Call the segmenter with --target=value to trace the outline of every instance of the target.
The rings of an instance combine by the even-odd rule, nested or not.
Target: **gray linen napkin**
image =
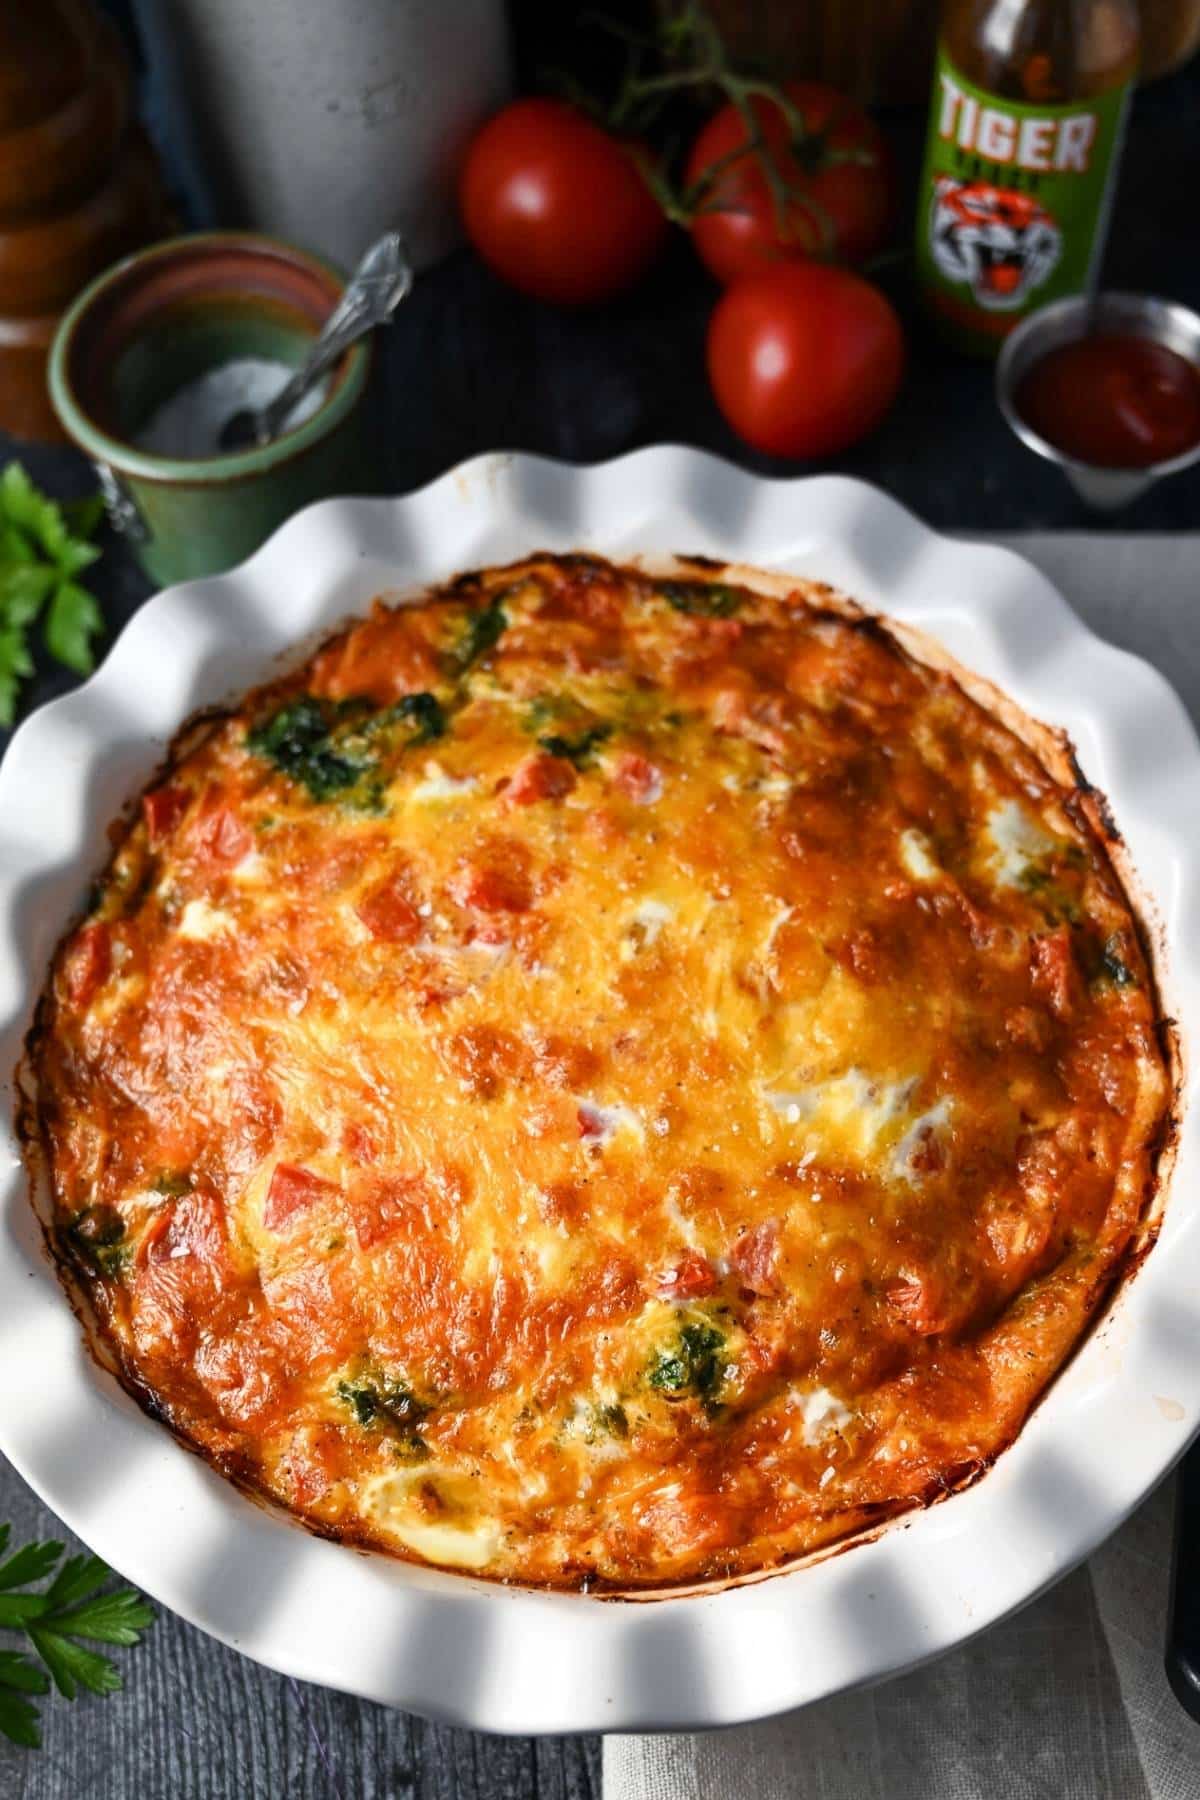
[[[1082,1567],[1017,1615],[916,1673],[758,1725],[703,1734],[607,1737],[604,1746],[604,1800],[1199,1800],[1200,1730],[1182,1712],[1167,1686],[1162,1663],[1169,1578],[1173,1483],[1169,1478],[1126,1525]],[[1157,664],[1200,722],[1200,537],[1074,533],[1003,538],[1043,570],[1095,632]]]

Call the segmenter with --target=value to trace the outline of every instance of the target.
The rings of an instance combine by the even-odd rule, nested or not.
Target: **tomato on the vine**
[[[750,102],[766,154],[772,160],[787,194],[781,217],[759,153],[748,149],[747,123],[732,102],[724,106],[704,125],[691,151],[685,175],[689,190],[704,183],[700,207],[689,226],[698,253],[717,279],[725,283],[788,258],[816,255],[852,263],[861,262],[878,250],[886,238],[892,210],[892,171],[886,143],[877,126],[859,106],[823,83],[799,81],[785,84],[783,91],[803,119],[808,135],[795,142],[785,110],[772,97],[756,95]]]
[[[668,223],[628,149],[570,105],[553,99],[527,98],[506,106],[483,127],[469,147],[461,178],[460,202],[467,233],[481,256],[507,283],[537,298],[562,305],[591,305],[610,299],[632,285],[645,271],[665,241]]]
[[[808,458],[835,454],[874,429],[892,404],[904,371],[904,337],[896,312],[880,291],[852,272],[815,261],[792,261],[734,283],[719,300],[710,321],[707,343],[708,372],[715,397],[731,427],[754,448],[783,457]]]

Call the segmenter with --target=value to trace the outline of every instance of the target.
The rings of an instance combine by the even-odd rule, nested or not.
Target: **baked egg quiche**
[[[667,574],[545,554],[370,613],[292,673],[187,728],[164,771],[125,821],[86,915],[59,947],[29,1042],[26,1129],[53,1205],[53,1238],[129,1391],[220,1469],[332,1537],[503,1580],[616,1590],[709,1581],[771,1568],[967,1482],[1011,1440],[1141,1241],[1170,1108],[1169,1052],[1137,918],[1114,869],[1103,805],[1027,720],[901,632],[818,585],[680,561]]]

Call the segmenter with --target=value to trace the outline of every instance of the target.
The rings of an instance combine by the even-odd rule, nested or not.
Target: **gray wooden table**
[[[84,1695],[72,1705],[53,1694],[40,1704],[44,1744],[40,1750],[21,1749],[0,1738],[0,1800],[434,1800],[599,1800],[599,1742],[594,1739],[504,1739],[441,1726],[267,1671],[162,1611],[144,1641],[137,1649],[113,1652],[127,1680],[123,1692],[103,1700]],[[70,1539],[53,1515],[0,1457],[0,1519],[12,1520],[14,1544],[37,1538]],[[16,1641],[0,1632],[0,1648]]]

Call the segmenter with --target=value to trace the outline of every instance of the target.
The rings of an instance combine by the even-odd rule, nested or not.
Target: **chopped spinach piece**
[[[656,589],[674,610],[688,615],[713,618],[726,618],[736,612],[740,606],[742,597],[738,590],[726,584],[695,581],[662,582]]]
[[[1048,924],[1053,926],[1063,922],[1073,925],[1081,923],[1082,915],[1079,905],[1056,879],[1052,872],[1044,868],[1031,865],[1023,870],[1019,878],[1020,888],[1037,901],[1039,910]]]
[[[416,1430],[393,1434],[390,1440],[391,1453],[394,1460],[410,1464],[423,1462],[429,1459],[431,1453],[427,1444]]]
[[[600,722],[574,737],[568,737],[558,734],[548,734],[537,737],[539,746],[550,754],[568,760],[577,768],[584,766],[594,749],[611,734],[612,726],[606,722]]]
[[[359,1425],[366,1430],[378,1428],[391,1439],[393,1453],[399,1460],[419,1463],[428,1457],[429,1451],[417,1428],[432,1408],[416,1398],[405,1382],[381,1377],[364,1375],[337,1383],[337,1396],[349,1407]]]
[[[84,1208],[72,1221],[68,1228],[68,1235],[73,1245],[105,1276],[115,1276],[128,1261],[127,1248],[123,1242],[126,1232],[125,1221],[116,1209],[109,1204],[100,1203]]]
[[[361,1376],[350,1380],[340,1380],[337,1385],[338,1397],[350,1408],[359,1424],[366,1428],[378,1424],[385,1429],[399,1429],[403,1432],[412,1432],[430,1412],[430,1406],[418,1400],[404,1382],[381,1377]]]
[[[334,746],[332,723],[323,705],[312,695],[301,695],[281,706],[270,718],[247,735],[247,746],[252,752],[272,762],[291,779],[304,784],[312,798],[321,802],[353,786],[366,771],[363,763],[345,755]]]
[[[602,1436],[624,1439],[628,1437],[629,1425],[624,1407],[619,1403],[604,1404],[590,1401],[577,1401],[564,1420],[563,1428],[572,1435],[582,1435],[584,1442],[591,1446]]]
[[[542,694],[532,699],[528,706],[525,721],[526,728],[535,734],[540,732],[544,727],[562,719],[567,704],[558,696]]]
[[[469,613],[461,639],[452,652],[452,661],[455,668],[464,672],[493,648],[507,627],[508,621],[502,602],[503,596],[499,596],[487,606]]]
[[[628,1419],[624,1407],[619,1403],[601,1405],[597,1410],[596,1415],[599,1425],[612,1436],[622,1439],[628,1438]]]
[[[674,1349],[660,1351],[647,1372],[647,1381],[650,1386],[670,1396],[696,1395],[707,1402],[713,1401],[724,1377],[724,1366],[718,1357],[725,1344],[725,1337],[710,1325],[691,1323],[682,1326]]]
[[[351,699],[335,705],[305,694],[290,700],[246,736],[247,748],[275,764],[286,776],[302,784],[314,800],[322,802],[337,796],[362,811],[377,813],[384,810],[384,787],[379,756],[386,751],[396,727],[408,727],[408,735],[400,747],[412,748],[443,736],[447,725],[442,705],[431,692],[408,694],[389,706],[374,711],[362,699]]]
[[[388,721],[401,720],[411,724],[415,729],[410,743],[415,746],[433,741],[445,735],[447,724],[444,709],[432,693],[424,691],[404,696],[385,712]]]
[[[1115,932],[1106,940],[1100,957],[1102,972],[1118,987],[1137,986],[1137,976],[1124,960],[1121,953],[1124,947],[1120,934]]]

